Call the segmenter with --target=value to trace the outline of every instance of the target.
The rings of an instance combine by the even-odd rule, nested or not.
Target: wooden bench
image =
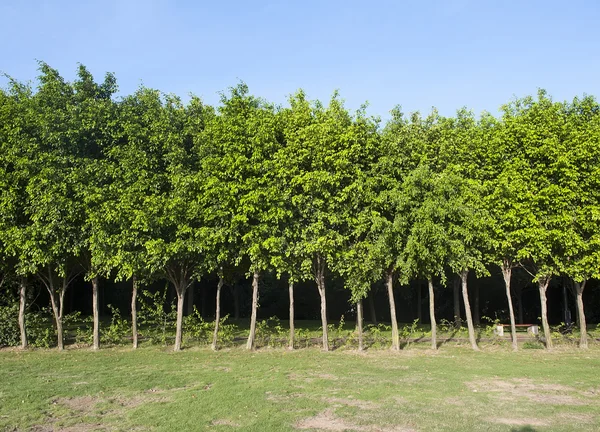
[[[515,324],[516,330],[524,329],[530,334],[535,335],[539,334],[539,326],[536,324]],[[504,336],[504,329],[506,326],[510,333],[511,324],[497,324],[495,331],[496,335],[500,336]]]

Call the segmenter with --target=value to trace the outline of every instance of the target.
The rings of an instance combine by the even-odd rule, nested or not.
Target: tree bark
[[[503,263],[501,268],[505,284],[505,288],[509,310],[510,321],[511,327],[511,331],[512,349],[517,352],[518,347],[516,331],[515,318],[512,301],[511,290],[511,286],[512,266],[509,260],[505,259]]]
[[[294,283],[291,279],[289,282],[289,338],[288,349],[293,350],[295,341],[295,334],[294,311]]]
[[[546,292],[550,282],[551,278],[550,276],[544,276],[539,279],[538,284],[540,296],[542,325],[544,333],[546,347],[549,351],[553,347],[550,330],[547,317],[547,303]]]
[[[437,338],[435,313],[434,292],[432,278],[428,279],[429,301],[429,311],[430,315],[431,329],[432,349],[435,350],[437,349]]]
[[[395,303],[393,288],[393,272],[390,268],[387,273],[386,278],[386,283],[389,302],[390,311],[390,315],[392,330],[392,350],[397,351],[399,350],[399,335]]]
[[[94,277],[92,280],[92,300],[93,322],[93,350],[98,350],[100,345],[99,326],[98,288],[98,278]]]
[[[463,300],[465,307],[465,314],[467,322],[469,337],[471,345],[473,350],[479,351],[477,344],[471,312],[468,291],[467,279],[468,277],[468,270],[463,270],[460,275],[462,286],[462,292]]]
[[[131,306],[132,328],[132,339],[133,349],[137,349],[138,345],[137,317],[137,304],[136,306],[137,297],[138,283],[135,274],[132,278],[132,293]]]
[[[55,320],[57,331],[57,347],[59,351],[63,351],[64,347],[63,335],[62,316],[56,301],[57,292],[56,294],[56,289],[52,286],[53,287],[48,289],[50,295],[51,305],[53,312]]]
[[[582,296],[585,286],[587,281],[585,280],[581,283],[575,282],[576,295],[577,307],[579,317],[580,337],[580,345],[579,345],[581,349],[587,349],[588,347],[586,321]]]
[[[212,344],[211,345],[211,349],[215,352],[218,348],[218,336],[220,321],[220,298],[221,290],[223,286],[223,278],[221,274],[219,274],[219,278],[217,286],[216,297],[215,321]]]
[[[358,343],[358,350],[362,352],[364,348],[363,343],[363,313],[362,300],[358,300],[357,305],[357,321]]]
[[[319,292],[321,303],[321,310],[322,332],[322,347],[323,351],[329,351],[328,334],[328,327],[326,299],[325,280],[325,263],[323,259],[318,255],[316,266],[316,275],[317,287]]]
[[[460,286],[461,280],[457,277],[453,277],[453,297],[454,309],[455,327],[460,328],[462,323],[460,303]]]
[[[175,342],[174,351],[180,351],[182,346],[182,332],[184,303],[185,297],[186,285],[181,285],[176,288],[177,300],[177,314],[176,335]]]
[[[26,299],[27,279],[23,277],[20,282],[20,293],[19,314],[18,319],[20,331],[21,339],[21,349],[26,349],[28,346],[28,341],[26,329],[25,315],[26,305]]]
[[[368,301],[370,313],[371,321],[373,325],[377,325],[378,323],[376,315],[376,311],[374,297],[375,294],[373,290],[371,290],[368,296]]]
[[[255,341],[256,325],[257,315],[258,301],[259,279],[259,272],[255,271],[253,275],[253,280],[252,285],[253,289],[252,302],[250,329],[246,347],[249,351],[255,349]]]

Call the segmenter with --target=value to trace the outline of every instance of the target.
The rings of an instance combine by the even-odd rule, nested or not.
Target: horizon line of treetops
[[[516,266],[525,269],[539,288],[542,326],[546,348],[553,347],[547,316],[546,291],[553,276],[571,277],[575,288],[580,328],[580,348],[588,347],[582,294],[588,280],[600,277],[600,106],[592,95],[557,103],[544,91],[504,104],[500,118],[485,113],[478,118],[464,108],[453,117],[441,117],[434,109],[427,117],[416,113],[406,116],[396,107],[385,126],[362,109],[350,114],[336,92],[327,104],[308,100],[302,89],[290,97],[288,107],[277,107],[251,94],[243,82],[223,93],[219,107],[208,106],[194,96],[185,104],[178,97],[145,87],[116,100],[117,81],[109,72],[101,84],[80,64],[75,81],[67,82],[52,67],[41,61],[36,88],[10,78],[8,86],[0,92],[0,274],[20,290],[21,345],[27,347],[25,315],[27,285],[36,279],[48,290],[60,350],[63,346],[62,320],[65,294],[74,278],[83,273],[92,284],[94,349],[99,347],[98,277],[132,281],[132,342],[137,346],[136,299],[138,284],[166,278],[175,288],[177,299],[176,351],[181,349],[184,295],[192,282],[207,274],[218,275],[213,349],[217,348],[220,312],[220,293],[226,277],[242,273],[252,276],[252,305],[247,348],[253,350],[261,273],[270,272],[289,281],[291,347],[294,339],[294,282],[313,279],[321,296],[322,348],[328,350],[326,287],[328,273],[341,277],[357,308],[358,337],[362,347],[362,301],[376,281],[384,279],[388,294],[392,328],[392,348],[400,349],[393,287],[416,279],[428,281],[433,350],[437,347],[433,283],[451,273],[460,278],[471,347],[478,350],[466,285],[469,272],[486,275],[490,265],[499,265],[505,282],[513,349],[518,349],[511,293],[511,273]]]

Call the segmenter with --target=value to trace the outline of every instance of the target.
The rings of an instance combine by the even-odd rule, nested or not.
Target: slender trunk
[[[294,308],[294,283],[291,279],[289,282],[289,340],[288,349],[293,350],[294,348],[295,337]]]
[[[393,270],[388,270],[386,281],[389,303],[390,311],[390,315],[392,330],[392,350],[399,351],[399,335],[396,312],[394,295],[393,288]]]
[[[63,334],[62,317],[59,310],[59,306],[57,304],[56,297],[57,293],[54,287],[48,289],[50,295],[51,305],[53,313],[55,320],[57,332],[57,344],[58,350],[62,351],[64,349]]]
[[[220,320],[220,298],[221,290],[223,286],[223,278],[221,274],[219,274],[219,278],[217,286],[216,297],[215,321],[212,344],[211,345],[211,349],[215,352],[218,348],[218,336]]]
[[[586,279],[581,283],[575,282],[577,309],[579,318],[580,336],[580,349],[588,349],[587,331],[586,326],[586,321],[582,296],[586,283]]]
[[[423,320],[422,319],[422,288],[420,283],[421,282],[417,283],[417,317],[419,324],[421,324]]]
[[[187,293],[187,315],[192,315],[194,311],[194,284],[193,284],[188,288]]]
[[[182,346],[182,335],[183,315],[185,295],[186,287],[182,284],[186,284],[183,281],[181,286],[176,287],[177,301],[177,312],[176,335],[175,340],[174,351],[180,351]]]
[[[551,334],[548,322],[547,315],[547,303],[546,292],[550,282],[551,278],[550,276],[544,276],[539,279],[538,283],[540,296],[541,310],[542,326],[543,326],[546,348],[550,350],[553,346],[552,343]]]
[[[137,299],[137,293],[138,285],[136,276],[134,275],[132,279],[132,286],[133,284],[132,291],[131,307],[132,327],[132,333],[133,349],[137,349],[138,345],[137,317],[137,307],[136,303]]]
[[[98,295],[98,278],[94,277],[92,280],[92,300],[93,322],[93,350],[98,350],[100,345],[99,326],[99,318]]]
[[[479,351],[477,344],[471,312],[468,291],[467,279],[468,277],[468,270],[463,270],[460,275],[462,286],[462,291],[463,299],[465,307],[465,314],[467,322],[469,337],[472,348],[476,351]]]
[[[357,305],[357,321],[358,343],[358,350],[361,351],[364,349],[363,344],[363,313],[362,300],[358,300]]]
[[[324,261],[321,257],[317,257],[317,271],[316,275],[317,283],[317,287],[319,292],[321,303],[321,310],[322,332],[322,347],[323,351],[329,351],[328,334],[328,327],[326,299],[325,280],[325,265]]]
[[[428,279],[429,301],[429,311],[430,315],[431,329],[432,349],[435,350],[437,349],[437,341],[435,313],[434,292],[432,279],[430,278]]]
[[[258,301],[259,279],[259,274],[256,270],[253,275],[253,280],[252,285],[253,289],[252,302],[250,329],[246,347],[249,351],[255,349],[255,341],[256,325],[257,315]]]
[[[462,320],[461,316],[460,299],[460,286],[461,280],[456,276],[453,280],[453,295],[454,311],[455,325],[457,328],[461,327]]]
[[[25,350],[28,346],[28,342],[26,330],[25,316],[26,304],[26,294],[27,282],[26,278],[21,278],[20,285],[20,295],[19,314],[18,319],[20,331],[21,339],[21,348]]]
[[[511,290],[511,284],[512,268],[511,264],[508,260],[504,260],[501,268],[504,280],[507,299],[509,310],[511,329],[512,349],[517,352],[518,347],[516,331],[515,318],[512,301]]]
[[[474,300],[473,317],[473,321],[475,325],[480,325],[480,290],[479,285],[475,285],[473,290],[474,292]]]
[[[375,291],[371,290],[368,296],[368,301],[370,313],[371,321],[373,325],[377,325],[378,323],[376,315],[376,311],[374,297],[374,292]]]

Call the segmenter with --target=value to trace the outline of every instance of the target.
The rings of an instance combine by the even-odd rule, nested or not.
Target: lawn
[[[392,432],[411,431],[563,431],[600,430],[600,349],[596,346],[585,352],[569,347],[559,348],[552,352],[531,349],[513,353],[504,347],[488,346],[477,354],[465,347],[445,345],[435,353],[418,344],[398,353],[373,349],[363,353],[342,349],[327,353],[311,348],[291,352],[277,348],[248,352],[240,348],[225,349],[216,353],[204,348],[190,348],[175,354],[167,348],[147,346],[134,351],[128,348],[108,348],[95,352],[85,349],[19,351],[11,349],[0,350],[0,429],[46,431],[130,430],[299,431],[303,430]]]

